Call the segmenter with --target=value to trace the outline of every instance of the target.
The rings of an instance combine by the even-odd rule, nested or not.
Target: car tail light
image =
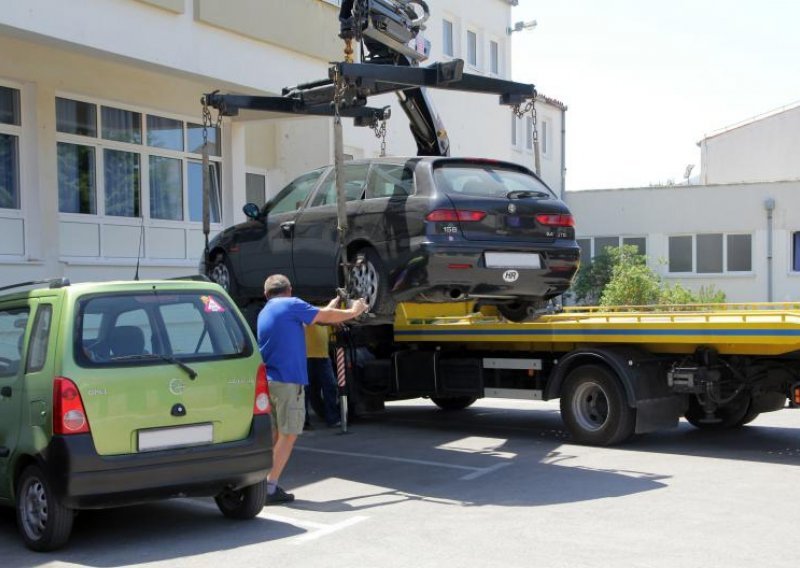
[[[443,209],[439,209],[431,212],[426,216],[426,221],[439,222],[453,222],[457,221],[464,222],[476,222],[480,221],[486,217],[486,212],[481,211],[465,210]]]
[[[53,433],[63,435],[86,433],[90,432],[89,424],[78,388],[70,379],[57,376],[54,380],[53,399]]]
[[[256,381],[255,398],[253,412],[254,415],[260,415],[269,414],[271,411],[269,399],[269,392],[266,368],[263,363],[259,365],[256,376]]]
[[[575,225],[574,217],[570,214],[539,214],[535,216],[537,222],[543,225],[549,226],[570,227],[574,227]]]

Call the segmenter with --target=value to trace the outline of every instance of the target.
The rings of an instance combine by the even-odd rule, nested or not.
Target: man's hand
[[[354,313],[354,318],[359,316],[368,310],[368,304],[364,298],[358,298],[349,309]]]
[[[326,308],[336,308],[340,305],[341,300],[338,296],[334,298],[327,304]]]

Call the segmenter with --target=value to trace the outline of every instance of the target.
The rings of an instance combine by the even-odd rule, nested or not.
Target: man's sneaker
[[[273,494],[268,494],[264,505],[271,505],[287,503],[294,501],[295,498],[293,494],[285,492],[282,488],[278,486]]]

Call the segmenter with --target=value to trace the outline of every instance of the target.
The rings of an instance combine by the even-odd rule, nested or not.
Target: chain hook
[[[373,128],[376,138],[380,139],[380,157],[386,157],[386,143],[387,127],[387,123],[386,119],[383,119],[374,123]]]

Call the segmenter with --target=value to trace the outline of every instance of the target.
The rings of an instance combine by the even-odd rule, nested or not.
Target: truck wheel
[[[74,511],[61,505],[56,498],[48,480],[38,465],[30,465],[24,469],[17,483],[17,500],[16,504],[17,522],[20,533],[27,547],[35,551],[51,551],[59,548],[65,544],[69,538],[72,529],[74,517]]]
[[[573,437],[580,443],[591,445],[608,446],[623,442],[633,434],[635,426],[636,411],[628,405],[624,390],[620,382],[614,374],[606,368],[598,365],[582,365],[570,372],[565,381],[562,391],[560,405],[562,418]]]
[[[251,519],[257,516],[263,508],[267,495],[267,481],[265,480],[253,485],[245,487],[239,490],[228,490],[221,493],[215,497],[215,501],[222,514],[229,518],[241,520],[246,520]]]
[[[742,426],[755,419],[759,414],[750,412],[750,396],[741,396],[733,401],[729,404],[715,410],[710,418],[706,414],[696,397],[690,399],[689,407],[685,415],[686,420],[695,427],[700,429],[713,431],[726,430]]]
[[[432,397],[431,401],[435,403],[438,407],[444,410],[462,410],[472,405],[477,399],[477,397],[467,396],[463,396],[459,397],[451,397],[447,398],[437,397]]]

